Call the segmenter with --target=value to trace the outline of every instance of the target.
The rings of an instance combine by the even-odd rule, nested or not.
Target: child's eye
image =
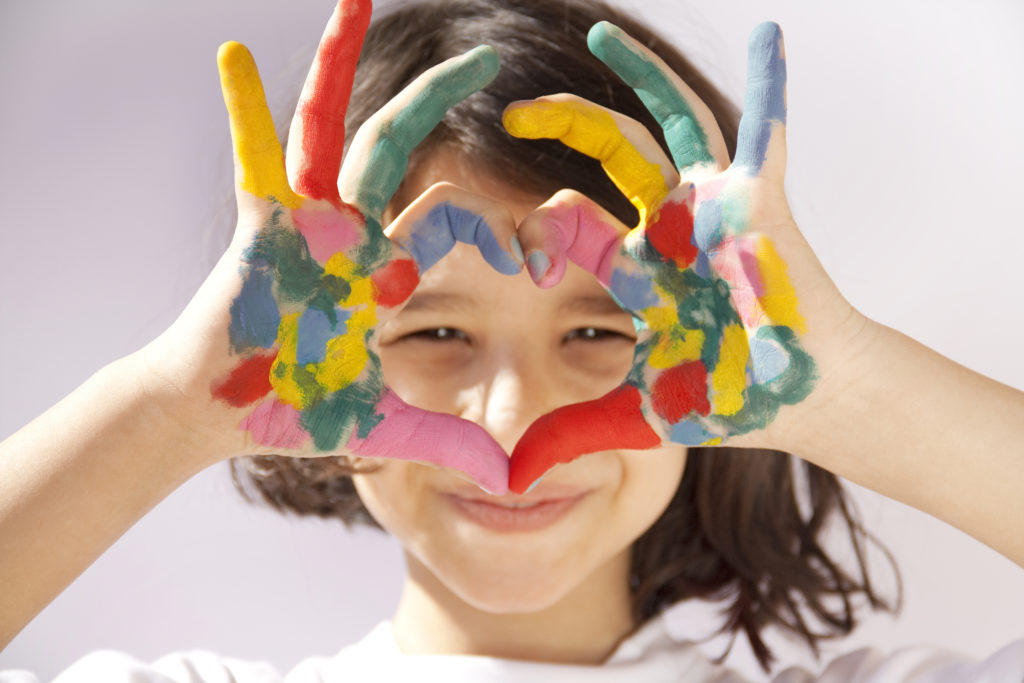
[[[420,330],[404,335],[403,339],[409,339],[438,342],[468,341],[468,335],[464,332],[456,328],[444,327],[437,327]]]
[[[612,330],[594,327],[584,327],[572,330],[564,336],[565,341],[572,341],[576,340],[587,341],[623,340],[636,341],[631,337],[616,331]]]

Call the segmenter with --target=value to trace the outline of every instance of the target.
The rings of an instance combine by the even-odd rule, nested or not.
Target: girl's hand
[[[587,39],[592,51],[633,87],[663,128],[674,165],[642,124],[574,96],[558,95],[510,105],[503,120],[508,132],[522,138],[552,138],[601,161],[603,168],[640,212],[640,223],[631,231],[591,200],[567,189],[556,194],[520,225],[519,233],[532,277],[543,287],[554,285],[564,273],[566,258],[595,274],[621,306],[634,315],[638,338],[633,368],[620,388],[595,401],[560,408],[536,421],[519,441],[512,456],[509,489],[522,492],[552,466],[597,450],[650,448],[669,442],[687,445],[779,445],[762,432],[752,439],[736,437],[770,427],[782,406],[803,402],[823,377],[831,375],[857,325],[859,315],[840,295],[797,230],[785,199],[785,64],[781,30],[773,23],[758,25],[750,39],[747,89],[735,159],[728,165],[725,144],[709,110],[659,58],[609,23],[596,24]]]
[[[374,337],[375,327],[396,313],[419,283],[419,273],[445,254],[457,239],[478,244],[484,257],[501,273],[518,273],[523,263],[512,226],[500,225],[500,236],[483,217],[449,202],[390,227],[391,240],[382,231],[382,214],[404,175],[410,151],[434,128],[449,108],[488,83],[498,72],[498,60],[492,48],[480,47],[427,71],[372,117],[358,133],[342,165],[345,114],[362,39],[369,21],[370,2],[341,0],[323,36],[293,120],[286,165],[251,54],[238,42],[222,45],[218,59],[234,145],[239,223],[230,248],[187,311],[166,336],[187,357],[176,359],[175,379],[197,400],[208,428],[222,435],[231,432],[229,453],[279,453],[292,455],[345,454],[418,460],[463,470],[484,488],[501,494],[507,487],[508,455],[481,427],[455,417],[409,407],[384,385]],[[207,346],[200,353],[188,354],[198,338]]]

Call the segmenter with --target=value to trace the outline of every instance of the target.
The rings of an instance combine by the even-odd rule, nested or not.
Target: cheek
[[[417,521],[423,517],[419,512],[424,504],[422,490],[417,484],[416,469],[425,467],[413,462],[397,460],[378,460],[379,468],[369,473],[352,475],[353,482],[361,500],[374,519],[389,533],[394,536],[404,544],[422,531]]]
[[[431,348],[430,344],[408,345],[415,348],[384,348],[379,351],[384,381],[403,401],[420,408],[447,413],[454,412],[458,396],[467,383],[472,359],[469,353],[459,348]]]
[[[686,459],[686,448],[671,446],[641,451],[622,451],[618,454],[622,463],[623,476],[617,509],[622,511],[620,522],[625,528],[624,533],[636,539],[651,527],[663,513],[675,495],[682,480]]]

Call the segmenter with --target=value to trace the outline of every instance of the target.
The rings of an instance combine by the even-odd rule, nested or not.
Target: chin
[[[539,612],[554,605],[573,592],[585,575],[580,573],[579,562],[565,562],[554,564],[540,562],[535,558],[529,563],[505,562],[498,566],[480,567],[478,562],[464,563],[452,567],[439,566],[433,574],[452,593],[468,605],[478,610],[495,614],[510,614]]]

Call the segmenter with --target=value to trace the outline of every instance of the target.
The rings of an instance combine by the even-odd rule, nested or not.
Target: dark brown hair
[[[817,640],[849,634],[855,625],[853,601],[859,596],[875,608],[889,608],[870,583],[863,541],[871,538],[853,515],[847,495],[835,475],[782,452],[722,447],[690,448],[682,482],[664,514],[633,544],[631,581],[634,618],[639,625],[680,600],[696,597],[725,603],[723,633],[744,633],[765,670],[773,659],[762,634],[771,625],[797,634],[817,653]],[[636,210],[611,183],[598,164],[556,142],[513,140],[501,127],[501,112],[510,101],[569,91],[641,121],[665,147],[661,130],[636,95],[586,49],[585,34],[597,20],[611,20],[660,55],[713,111],[732,155],[738,128],[738,111],[688,60],[649,29],[601,3],[584,0],[437,0],[401,8],[374,22],[366,38],[347,120],[348,138],[376,110],[426,68],[481,44],[495,45],[503,62],[500,74],[490,86],[456,106],[415,152],[410,167],[443,147],[528,194],[544,196],[569,186],[599,202],[629,226],[638,222]],[[349,474],[359,470],[346,458],[293,458],[260,455],[231,462],[237,487],[251,501],[261,498],[280,510],[378,526],[359,499]],[[826,528],[839,528],[853,556],[853,568],[843,567],[825,547]]]

